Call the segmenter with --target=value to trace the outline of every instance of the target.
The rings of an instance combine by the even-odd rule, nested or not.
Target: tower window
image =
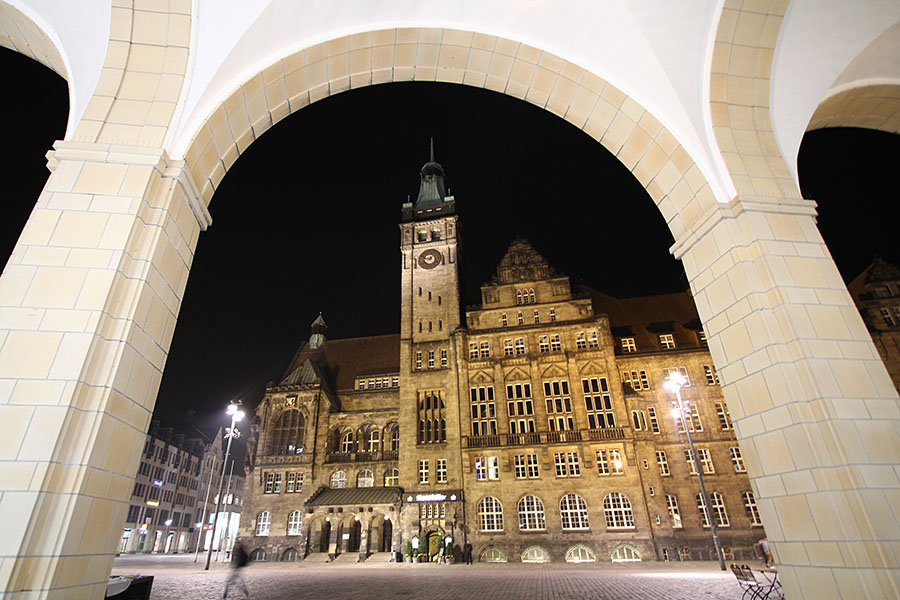
[[[429,289],[428,294],[428,300],[431,301],[432,299],[432,293]]]
[[[506,313],[502,313],[501,318],[501,325],[504,327],[508,326],[508,318]]]
[[[433,331],[433,324],[430,320],[428,326],[428,331],[431,332]]]
[[[524,325],[524,317],[523,312],[519,311],[517,314],[517,321],[518,325]]]
[[[535,325],[540,323],[540,314],[538,310],[534,310],[533,313],[533,317]]]
[[[415,366],[416,370],[421,370],[422,368],[422,353],[421,351],[417,351],[415,355]]]

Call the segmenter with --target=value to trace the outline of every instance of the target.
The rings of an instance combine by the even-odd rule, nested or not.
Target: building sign
[[[448,498],[447,494],[434,493],[430,494],[416,494],[415,499],[411,495],[407,497],[407,503],[418,502],[442,502],[447,500]],[[448,497],[450,501],[457,501],[457,494],[452,494]]]

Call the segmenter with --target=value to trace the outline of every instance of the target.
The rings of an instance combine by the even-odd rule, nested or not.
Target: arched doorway
[[[385,515],[378,513],[374,513],[370,518],[367,532],[368,548],[368,552],[387,552],[391,550],[392,538],[392,524],[389,518]]]
[[[325,516],[319,516],[312,520],[309,526],[307,536],[308,541],[307,545],[308,549],[308,553],[328,553],[328,548],[331,529],[331,523]]]
[[[379,552],[387,552],[392,550],[392,546],[393,526],[391,520],[385,517],[382,528],[381,543],[380,541]]]

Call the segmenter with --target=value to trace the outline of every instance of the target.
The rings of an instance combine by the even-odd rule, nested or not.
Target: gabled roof
[[[548,263],[547,259],[537,252],[529,242],[523,238],[517,236],[510,244],[505,255],[499,264],[496,273],[489,282],[485,283],[483,287],[515,283],[537,281],[560,277],[565,277],[558,274]]]
[[[353,389],[356,377],[366,374],[378,373],[382,374],[399,373],[399,364],[400,342],[399,334],[341,339],[327,339],[320,348],[313,350],[309,348],[309,343],[305,342],[287,369],[284,381],[296,374],[296,378],[317,376],[327,384],[329,388],[337,391]],[[308,362],[310,367],[303,366]]]

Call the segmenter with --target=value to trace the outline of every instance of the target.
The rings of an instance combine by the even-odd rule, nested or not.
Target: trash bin
[[[153,581],[153,576],[134,575],[132,576],[114,576],[109,579],[106,595],[106,598],[117,600],[149,600]]]

